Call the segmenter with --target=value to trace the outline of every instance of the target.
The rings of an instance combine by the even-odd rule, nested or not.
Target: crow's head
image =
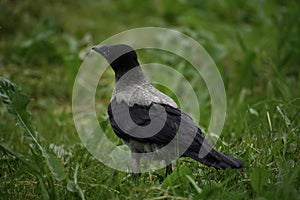
[[[133,48],[127,45],[123,44],[118,44],[116,45],[99,45],[92,48],[95,51],[101,54],[108,62],[111,66],[112,68],[115,72],[117,76],[121,75],[125,73],[129,70],[139,65],[137,58],[137,54]]]

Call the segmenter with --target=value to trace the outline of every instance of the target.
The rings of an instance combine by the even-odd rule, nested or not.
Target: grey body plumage
[[[140,67],[135,67],[129,71],[116,82],[115,88],[113,92],[112,99],[113,100],[115,99],[119,103],[122,101],[126,102],[127,105],[131,107],[135,104],[143,106],[149,106],[153,103],[156,103],[169,105],[175,108],[178,108],[177,104],[168,96],[164,94],[155,88],[144,75]]]

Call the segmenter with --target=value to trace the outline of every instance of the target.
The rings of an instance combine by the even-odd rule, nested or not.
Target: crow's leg
[[[166,177],[172,173],[172,163],[170,163],[170,164],[166,166]]]
[[[132,173],[137,173],[139,172],[140,158],[139,154],[137,153],[131,153],[131,158],[130,162],[131,170]]]
[[[140,161],[140,157],[138,153],[131,153],[130,165],[131,169],[132,175],[134,182],[136,182],[137,177],[140,176],[139,169]]]

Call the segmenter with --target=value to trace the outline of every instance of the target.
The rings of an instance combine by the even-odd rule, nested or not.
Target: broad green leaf
[[[66,177],[66,175],[64,167],[61,162],[57,157],[52,154],[49,154],[44,151],[43,154],[46,160],[47,164],[48,167],[55,179],[59,181],[64,180]]]
[[[30,99],[27,95],[20,93],[20,89],[13,83],[8,80],[1,77],[0,78],[0,96],[4,105],[9,113],[12,114],[18,124],[23,126],[25,124],[29,125],[30,123],[30,114],[26,111],[26,107],[29,103]]]
[[[26,133],[35,143],[42,153],[42,154],[46,161],[48,167],[52,174],[55,179],[59,180],[63,180],[66,176],[64,168],[59,159],[52,154],[48,154],[44,148],[40,143],[37,136],[33,130],[30,119],[30,114],[27,112],[26,107],[30,100],[28,96],[21,93],[19,87],[10,81],[1,77],[0,78],[0,96],[4,105],[7,109],[10,114],[14,116],[18,124],[20,124],[24,129]]]
[[[26,134],[31,137],[34,141],[39,147],[40,148],[42,148],[37,140],[35,133],[32,128],[30,118],[30,114],[27,112],[26,107],[28,104],[30,100],[30,98],[26,95],[20,92],[20,88],[16,85],[10,81],[1,77],[0,78],[0,96],[3,103],[7,110],[15,119],[18,125],[21,125],[24,129]]]
[[[251,185],[254,190],[259,193],[262,191],[264,185],[267,183],[268,175],[269,174],[268,171],[263,168],[259,167],[255,167],[257,168],[254,168],[250,176],[251,181]]]

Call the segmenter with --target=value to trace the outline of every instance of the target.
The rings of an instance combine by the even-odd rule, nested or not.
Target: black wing
[[[142,142],[152,143],[160,145],[165,145],[171,142],[177,134],[180,136],[178,143],[181,145],[192,144],[195,148],[199,149],[201,145],[201,141],[205,138],[203,134],[190,117],[179,109],[163,104],[153,103],[148,106],[143,106],[135,104],[130,108],[125,102],[117,103],[116,101],[112,101],[108,107],[108,113],[111,125],[117,136],[124,140],[128,140],[130,139]],[[162,127],[158,130],[155,130],[156,134],[151,133],[151,128],[147,129],[146,126],[151,127],[151,122],[156,121],[161,123],[153,124]],[[197,134],[197,141],[193,140]],[[141,131],[144,126],[144,130],[148,130],[150,131]],[[152,128],[160,128],[155,126]]]
[[[130,107],[124,102],[118,103],[113,100],[108,107],[108,113],[111,125],[117,136],[126,141],[131,140],[144,143],[143,142],[157,145],[159,147],[171,144],[170,149],[172,151],[176,147],[180,155],[190,157],[206,165],[214,167],[218,169],[235,168],[239,168],[243,166],[243,163],[237,159],[225,155],[211,148],[204,139],[204,135],[194,122],[191,117],[186,114],[179,109],[168,105],[155,103],[148,106],[143,106],[135,104]],[[200,149],[203,145],[206,152],[204,157],[199,157],[199,153]],[[154,131],[155,134],[151,133],[156,127],[160,129]],[[156,121],[157,123],[153,127],[151,123]],[[158,122],[163,122],[162,124]]]

